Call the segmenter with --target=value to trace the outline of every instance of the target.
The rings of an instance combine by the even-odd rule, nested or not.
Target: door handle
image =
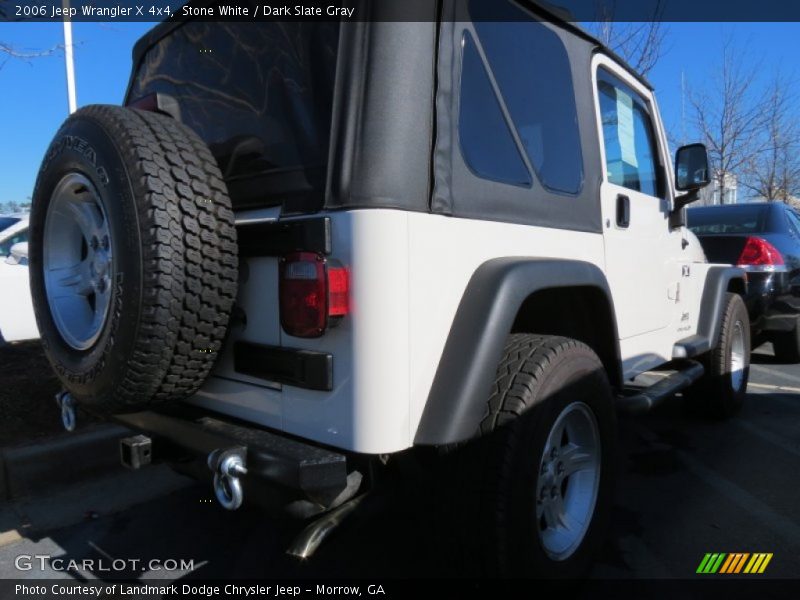
[[[618,227],[624,228],[628,228],[630,223],[630,201],[628,196],[620,194],[617,196],[616,211],[616,223]]]

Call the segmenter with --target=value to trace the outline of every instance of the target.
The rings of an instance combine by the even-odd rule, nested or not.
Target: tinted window
[[[182,120],[199,134],[211,148],[226,178],[310,166],[323,166],[327,161],[339,29],[337,23],[299,22],[224,23],[189,21],[173,31],[148,51],[137,73],[129,95],[130,101],[155,92],[171,95],[179,102]]]
[[[565,47],[556,33],[543,24],[530,18],[527,13],[508,3],[495,0],[471,0],[470,10],[479,39],[522,144],[540,182],[548,189],[570,193],[579,193],[583,180],[583,164],[575,98],[570,63]]]
[[[688,226],[695,234],[743,234],[762,233],[766,231],[766,225],[769,207],[756,205],[740,205],[736,206],[698,208],[688,209],[687,214]]]
[[[598,73],[598,87],[606,162],[607,178],[609,182],[652,196],[662,197],[655,140],[653,129],[646,102],[630,88],[616,78],[601,69]]]
[[[484,178],[507,183],[527,186],[531,185],[531,177],[521,157],[481,59],[470,35],[465,33],[463,40],[463,52],[460,99],[459,128],[460,145],[465,161],[472,171]]]
[[[13,217],[0,217],[0,232],[7,228],[16,223],[21,219]]]

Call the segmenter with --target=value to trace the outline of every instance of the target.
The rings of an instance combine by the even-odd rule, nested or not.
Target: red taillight
[[[328,314],[331,317],[341,317],[347,315],[349,311],[349,281],[347,269],[340,267],[334,267],[329,265],[328,270],[329,301]]]
[[[299,252],[285,256],[280,262],[279,296],[281,325],[287,334],[298,337],[319,337],[330,324],[330,318],[339,318],[348,314],[348,274],[346,269],[332,265],[320,254],[305,252]]]
[[[784,261],[778,250],[771,244],[762,238],[756,237],[749,237],[746,242],[745,246],[738,260],[738,265],[743,266],[771,266],[784,265]]]

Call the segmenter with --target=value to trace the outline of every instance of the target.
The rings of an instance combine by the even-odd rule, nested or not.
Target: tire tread
[[[185,399],[194,393],[208,376],[221,348],[237,291],[238,263],[234,215],[218,165],[205,143],[189,128],[165,115],[109,105],[91,105],[81,109],[70,118],[87,119],[99,125],[113,141],[124,162],[132,188],[141,239],[142,263],[142,288],[136,340],[123,375],[111,394],[104,397],[87,399],[99,407],[114,411],[135,406],[144,406]]]
[[[445,492],[458,498],[457,523],[471,523],[470,528],[454,531],[455,536],[460,539],[461,563],[488,576],[507,576],[516,573],[514,550],[509,544],[509,535],[521,525],[513,522],[510,495],[518,486],[515,449],[524,444],[524,428],[518,427],[524,414],[540,410],[543,398],[539,393],[556,362],[567,353],[577,352],[593,358],[602,371],[602,365],[592,350],[580,341],[558,336],[527,334],[511,334],[505,346],[475,439],[449,449],[445,476],[442,482],[449,489]]]

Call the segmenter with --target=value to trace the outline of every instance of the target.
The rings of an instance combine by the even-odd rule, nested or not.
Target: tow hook
[[[62,424],[66,431],[71,432],[75,430],[77,417],[76,402],[69,392],[65,390],[56,394],[55,399],[60,409],[61,413]]]
[[[243,493],[241,477],[247,474],[246,461],[246,448],[234,448],[223,451],[217,450],[210,453],[208,459],[208,465],[214,473],[214,489],[217,500],[226,510],[237,510],[243,503]]]

